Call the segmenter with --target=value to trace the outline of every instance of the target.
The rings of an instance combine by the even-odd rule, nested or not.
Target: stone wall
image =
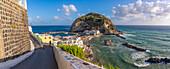
[[[0,53],[1,51],[0,58],[3,62],[4,61],[11,59],[12,59],[21,55],[31,50],[30,43],[30,38],[28,28],[28,21],[27,10],[22,6],[16,2],[12,0],[0,0],[0,31],[1,29],[0,34],[0,38],[1,36],[0,41],[1,41],[0,44]]]

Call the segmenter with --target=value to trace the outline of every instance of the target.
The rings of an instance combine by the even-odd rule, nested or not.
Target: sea
[[[41,34],[43,32],[56,32],[63,31],[68,32],[70,28],[70,26],[32,26],[32,30],[34,33],[38,33]],[[61,33],[58,33],[54,34],[49,34],[55,37],[56,36],[60,35],[61,37],[70,36],[74,35],[75,34],[71,34],[67,33],[69,34]]]
[[[126,37],[128,39],[122,39],[116,36],[112,35],[107,35],[93,38],[90,42],[90,43],[92,46],[92,48],[94,55],[92,62],[103,66],[108,64],[109,63],[114,66],[116,66],[120,68],[121,69],[170,69],[170,64],[152,64],[144,62],[146,60],[151,57],[170,57],[170,26],[147,26],[129,25],[116,25],[117,29],[125,33],[122,36]],[[71,26],[32,26],[33,32],[36,33],[46,32],[53,31],[69,31],[70,27]],[[127,47],[122,45],[122,43],[129,43],[135,46],[145,49],[149,50],[149,52],[141,52]],[[102,43],[102,39],[103,41],[105,39],[110,39],[112,44],[111,46],[107,46]],[[54,36],[58,35],[63,36],[69,36],[74,34],[51,34]]]

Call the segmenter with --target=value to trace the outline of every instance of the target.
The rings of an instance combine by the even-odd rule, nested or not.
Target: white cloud
[[[65,21],[74,21],[76,19],[74,18],[73,18],[70,16],[63,15],[59,17],[58,16],[54,16],[54,21],[56,19],[58,21],[62,21],[60,22]]]
[[[112,17],[109,16],[105,16],[110,19]]]
[[[65,13],[65,15],[69,16],[71,12],[77,12],[77,10],[75,6],[71,4],[69,5],[63,5],[63,10]]]
[[[41,18],[39,17],[41,16],[36,16],[37,19]]]
[[[57,9],[58,13],[60,10],[61,9]]]
[[[114,8],[112,10],[113,14],[112,18],[115,20],[120,20],[129,21],[133,21],[131,22],[135,21],[140,22],[138,21],[144,22],[142,21],[148,22],[146,21],[150,22],[150,21],[154,22],[158,20],[166,20],[169,15],[170,17],[170,3],[165,2],[161,1],[153,2],[143,2],[140,0],[139,0],[135,3],[133,3],[126,5],[118,5],[118,7],[112,7]]]
[[[54,16],[54,20],[58,20],[60,18],[58,16]]]
[[[86,14],[82,14],[78,13],[79,18],[80,17],[85,15]]]
[[[78,12],[78,16],[81,16],[80,12],[79,14]]]
[[[90,9],[87,10],[90,11]]]
[[[30,17],[28,20],[31,22],[33,19]]]

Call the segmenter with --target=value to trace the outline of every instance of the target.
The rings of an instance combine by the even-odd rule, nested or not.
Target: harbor
[[[68,32],[61,31],[57,32],[41,32],[40,34],[36,33],[34,34],[36,35],[42,39],[43,43],[48,44],[49,44],[50,41],[55,47],[56,45],[56,47],[60,45],[60,46],[64,45],[63,46],[69,45],[67,46],[73,46],[77,45],[78,47],[82,48],[85,53],[85,58],[89,60],[87,61],[91,61],[93,58],[93,51],[91,49],[92,47],[90,43],[89,45],[89,42],[92,38],[101,36],[102,34],[97,30],[86,30],[83,32],[76,33]],[[51,34],[61,34],[59,33],[63,33],[67,36],[58,35],[54,36]],[[70,34],[74,34],[72,36],[68,35]]]

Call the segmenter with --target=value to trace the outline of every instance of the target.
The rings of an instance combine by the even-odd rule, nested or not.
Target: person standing
[[[49,46],[51,46],[51,41],[49,41]]]

